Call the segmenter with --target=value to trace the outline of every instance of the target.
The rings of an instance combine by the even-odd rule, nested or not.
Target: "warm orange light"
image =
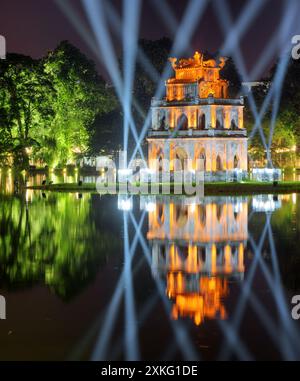
[[[228,284],[226,279],[204,277],[199,280],[199,293],[186,293],[188,292],[179,293],[177,289],[169,290],[168,296],[175,299],[175,303],[172,309],[171,315],[174,320],[176,320],[180,317],[188,317],[192,319],[196,325],[200,325],[206,318],[213,319],[219,316],[220,319],[226,319],[226,310],[222,300],[228,295]],[[174,279],[169,275],[168,281],[169,279],[168,287],[175,285],[169,281]]]
[[[215,106],[211,106],[211,126],[212,128],[216,128],[216,108]]]
[[[224,249],[224,258],[225,264],[224,269],[225,273],[230,274],[232,270],[231,263],[231,249],[229,245],[226,245]]]
[[[242,273],[243,273],[245,269],[244,266],[244,247],[243,243],[240,243],[238,251],[238,271]]]
[[[247,238],[247,219],[248,209],[247,202],[236,205],[230,203],[224,204],[213,202],[197,205],[182,205],[173,201],[169,203],[157,204],[156,209],[149,212],[149,226],[148,239],[162,239],[172,241],[164,249],[160,258],[154,257],[157,262],[158,268],[164,269],[166,280],[166,293],[173,303],[171,314],[173,319],[188,317],[197,325],[201,324],[207,319],[226,318],[226,312],[223,302],[229,291],[227,280],[229,274],[244,273],[244,243]]]
[[[150,239],[167,237],[172,240],[185,238],[194,242],[200,242],[204,243],[215,242],[242,241],[247,239],[247,226],[248,206],[245,201],[241,205],[240,211],[236,214],[232,204],[223,205],[220,213],[218,213],[217,204],[213,203],[203,205],[199,205],[194,209],[190,207],[178,207],[172,202],[165,205],[161,204],[161,216],[159,216],[156,210],[149,212],[149,225],[148,238]],[[165,225],[161,223],[167,219],[168,223]],[[231,229],[233,223],[235,228]],[[221,226],[221,229],[217,228]]]
[[[175,58],[169,58],[170,61],[175,72],[175,78],[171,78],[167,80],[166,85],[167,90],[166,97],[168,101],[179,100],[183,100],[186,96],[186,94],[191,94],[196,95],[191,88],[192,83],[197,84],[198,90],[198,95],[202,98],[206,98],[211,95],[217,98],[228,98],[228,82],[220,78],[220,70],[225,66],[225,58],[221,57],[218,64],[214,59],[203,61],[203,54],[196,52],[192,58],[178,60]]]
[[[211,273],[214,274],[216,273],[216,267],[217,269],[216,262],[217,257],[216,252],[216,246],[214,243],[211,248]]]
[[[238,113],[238,127],[242,129],[244,128],[243,123],[243,109],[241,108],[239,108]]]

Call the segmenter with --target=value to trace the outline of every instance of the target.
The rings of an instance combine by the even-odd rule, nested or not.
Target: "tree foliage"
[[[291,58],[282,86],[282,90],[280,106],[279,113],[279,119],[286,121],[294,133],[296,144],[298,154],[300,150],[300,64],[299,60],[292,60]],[[273,78],[276,72],[278,64],[276,64],[271,72]]]
[[[152,41],[152,40],[143,39],[139,40],[139,48],[142,53],[150,65],[146,65],[140,52],[138,56],[137,64],[135,73],[134,94],[136,98],[141,106],[143,111],[147,113],[149,109],[152,97],[154,96],[158,86],[164,82],[164,78],[161,77],[166,66],[171,69],[171,65],[168,64],[168,58],[170,54],[172,46],[172,41],[166,37],[161,39]]]
[[[108,221],[107,211],[102,204],[109,205],[109,200],[93,200],[91,196],[86,199],[78,200],[70,194],[56,194],[52,193],[47,200],[34,196],[29,209],[24,194],[17,197],[0,196],[0,287],[8,289],[29,287],[35,285],[45,285],[54,293],[64,300],[69,300],[81,292],[95,277],[99,269],[105,262],[107,257],[120,249],[121,244],[116,231]]]
[[[90,141],[90,136],[95,131],[90,131],[89,127],[93,124],[95,117],[110,111],[115,105],[115,101],[111,92],[107,89],[103,80],[97,73],[93,63],[87,59],[79,50],[64,40],[53,53],[52,51],[44,61],[45,70],[52,79],[57,95],[55,103],[55,117],[51,125],[51,128],[55,137],[55,159],[61,163],[65,163],[74,158],[74,154],[79,153],[84,153],[88,150]]]
[[[226,63],[222,70],[220,72],[221,77],[229,81],[229,96],[232,97],[236,97],[239,93],[241,89],[241,76],[235,64],[234,60],[230,57],[228,57],[226,61]]]
[[[89,130],[96,116],[111,111],[116,105],[115,98],[111,91],[107,89],[103,80],[97,73],[93,63],[86,58],[77,48],[64,40],[56,49],[41,60],[34,60],[30,57],[14,54],[8,55],[6,60],[0,60],[0,146],[1,150],[0,159],[6,159],[10,157],[14,164],[23,167],[28,165],[29,156],[37,162],[54,165],[68,163],[87,151],[90,145],[90,135],[94,132]]]
[[[41,125],[47,131],[50,122],[54,115],[53,102],[55,92],[52,84],[45,72],[42,63],[25,56],[14,54],[9,54],[6,60],[0,61],[0,141],[5,153],[11,155],[15,164],[26,164],[27,160],[27,155],[26,150],[30,147],[40,147]]]
[[[278,112],[276,118],[272,136],[271,149],[272,160],[274,165],[283,166],[293,166],[295,162],[295,154],[299,152],[300,134],[300,113],[299,109],[300,103],[300,64],[296,61],[291,61],[287,69],[285,77],[282,86],[282,92],[274,95],[280,97],[280,103]],[[269,77],[259,86],[254,89],[252,94],[254,98],[256,106],[260,110],[266,97],[268,92],[273,84],[278,67],[277,62],[270,71]],[[254,159],[264,160],[266,154],[262,139],[259,133],[259,128],[254,137],[250,142],[250,152]],[[271,128],[271,123],[273,108],[273,103],[272,101],[262,117],[261,125],[267,144],[269,139]],[[249,100],[246,99],[246,104],[244,116],[245,121],[245,125],[249,132],[252,130],[256,122],[250,108]]]

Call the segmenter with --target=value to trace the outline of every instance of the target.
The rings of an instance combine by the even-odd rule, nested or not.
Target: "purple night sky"
[[[101,74],[106,75],[104,68],[57,5],[56,0],[0,0],[0,34],[6,37],[8,52],[16,52],[32,56],[36,58],[45,55],[47,51],[56,47],[61,40],[68,40],[79,48],[89,57],[95,60]],[[269,0],[253,21],[241,39],[241,46],[242,52],[249,68],[257,62],[278,27],[285,6],[288,1],[284,0]],[[211,1],[205,11],[193,36],[192,45],[195,50],[207,50],[211,52],[217,51],[224,41],[224,36]],[[173,38],[165,22],[159,15],[153,4],[153,0],[143,0],[139,38],[157,39],[166,36]],[[189,0],[166,0],[166,1],[179,21]],[[237,20],[247,1],[227,0],[232,19]],[[79,13],[84,24],[88,25],[80,0],[69,0]],[[118,13],[122,15],[122,0],[111,0]],[[117,52],[121,53],[121,43],[114,39]],[[291,28],[294,34],[300,34],[296,24]],[[300,2],[296,0],[289,0],[298,2],[297,7],[300,17]],[[265,69],[274,61],[275,55]],[[296,20],[300,20],[297,14]]]

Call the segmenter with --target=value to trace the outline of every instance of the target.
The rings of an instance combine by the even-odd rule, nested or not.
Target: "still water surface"
[[[300,323],[291,318],[291,296],[300,293],[300,198],[297,194],[275,196],[233,197],[206,197],[202,200],[176,197],[137,197],[132,198],[72,193],[58,193],[35,191],[14,193],[11,179],[2,177],[0,197],[0,294],[6,297],[7,320],[0,320],[0,360],[123,359],[300,359]]]

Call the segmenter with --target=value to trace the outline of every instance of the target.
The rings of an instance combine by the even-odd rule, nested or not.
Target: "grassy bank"
[[[205,183],[205,195],[246,195],[266,193],[300,193],[300,181],[294,182],[278,182],[276,186],[271,183],[259,182],[247,181],[249,182],[235,183],[218,182],[212,183]],[[93,183],[84,183],[80,186],[76,183],[70,183],[68,184],[56,184],[41,186],[36,186],[26,187],[29,189],[33,189],[49,191],[64,192],[96,192],[96,185]],[[170,194],[174,194],[174,184],[171,184],[170,189]]]
[[[31,186],[27,186],[26,189],[43,190],[49,191],[64,192],[96,192],[96,184],[94,183],[84,183],[80,186],[76,183],[60,183],[56,184],[47,185]]]
[[[230,195],[239,194],[243,195],[275,193],[300,193],[300,181],[294,182],[278,182],[277,185],[273,185],[273,183],[265,182],[256,182],[248,181],[250,182],[234,183],[209,183],[205,184],[205,194],[210,195]]]

